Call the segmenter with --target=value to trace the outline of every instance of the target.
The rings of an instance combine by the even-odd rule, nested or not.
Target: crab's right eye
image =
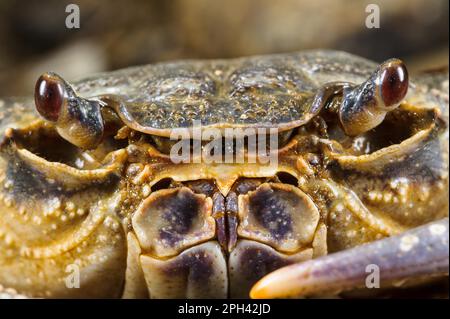
[[[35,104],[37,110],[43,118],[54,123],[59,135],[71,143],[83,149],[93,149],[102,141],[105,127],[101,109],[102,106],[98,100],[89,100],[78,96],[67,82],[57,74],[53,73],[44,73],[37,81],[35,89]]]
[[[61,82],[57,77],[51,74],[47,73],[41,76],[38,80],[36,84],[35,91],[35,100],[36,108],[41,115],[46,119],[50,121],[56,122],[58,119],[60,114],[63,107],[64,99],[64,88]]]

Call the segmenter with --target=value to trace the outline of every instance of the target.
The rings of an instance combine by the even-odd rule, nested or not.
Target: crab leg
[[[384,239],[344,251],[308,261],[291,265],[277,270],[262,278],[251,290],[250,297],[256,298],[299,297],[323,294],[336,294],[342,291],[363,287],[374,269],[379,269],[380,287],[388,287],[403,280],[423,277],[448,275],[449,267],[449,218],[445,218],[414,229],[397,236]]]

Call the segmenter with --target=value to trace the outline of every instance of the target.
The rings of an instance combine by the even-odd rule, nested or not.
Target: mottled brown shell
[[[267,167],[258,163],[226,164],[186,163],[174,164],[167,155],[157,150],[148,137],[137,132],[107,137],[94,149],[84,151],[61,138],[53,124],[44,120],[36,113],[32,99],[0,99],[0,287],[11,288],[28,296],[51,297],[155,297],[159,298],[214,297],[247,297],[250,287],[265,274],[285,265],[344,250],[385,237],[400,234],[407,230],[448,216],[448,74],[440,75],[431,74],[420,78],[410,86],[408,95],[398,108],[389,113],[379,126],[355,137],[346,136],[332,120],[325,129],[321,125],[321,113],[298,129],[281,149],[276,150],[279,159],[277,167]],[[257,121],[286,129],[306,123],[315,113],[308,101],[318,87],[327,82],[342,81],[358,83],[365,81],[375,67],[374,63],[342,52],[313,51],[304,53],[247,58],[228,61],[187,61],[132,68],[83,79],[74,83],[75,92],[85,98],[109,98],[123,120],[135,130],[166,136],[172,128],[191,126],[190,120],[199,119],[206,126],[250,126]],[[67,289],[67,265],[79,265],[82,283],[79,289]],[[233,236],[224,232],[225,223]]]
[[[376,67],[375,63],[346,53],[333,51],[312,51],[303,53],[251,57],[229,60],[191,60],[151,65],[126,69],[82,79],[74,83],[74,89],[84,98],[101,97],[106,98],[118,112],[122,120],[129,126],[138,131],[169,137],[171,129],[192,127],[194,119],[204,127],[262,127],[276,127],[282,130],[294,128],[308,122],[319,110],[312,107],[312,99],[319,86],[331,81],[343,81],[360,84]]]

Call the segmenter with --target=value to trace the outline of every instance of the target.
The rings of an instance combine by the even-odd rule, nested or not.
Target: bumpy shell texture
[[[83,97],[108,96],[115,106],[122,120],[134,129],[148,133],[167,136],[172,128],[183,128],[192,126],[195,119],[205,127],[247,127],[256,125],[260,127],[276,127],[282,130],[299,126],[305,123],[318,112],[312,108],[311,100],[317,88],[326,82],[335,81],[361,82],[377,67],[373,62],[341,52],[317,51],[282,55],[260,56],[230,60],[190,60],[171,63],[164,63],[126,69],[82,79],[74,84],[76,91]]]
[[[252,286],[265,275],[283,266],[349,251],[367,243],[384,240],[448,216],[448,74],[429,74],[414,79],[404,100],[398,108],[388,113],[380,125],[358,136],[346,136],[336,119],[311,108],[311,98],[324,83],[339,81],[363,83],[376,67],[375,63],[342,52],[328,51],[311,51],[301,53],[244,58],[235,60],[185,61],[137,67],[88,77],[72,83],[77,96],[109,102],[127,126],[103,138],[93,149],[83,149],[72,144],[58,134],[57,125],[38,116],[32,98],[0,100],[0,296],[58,297],[165,298],[247,298]],[[262,123],[282,129],[296,128],[281,147],[276,149],[277,165],[245,162],[239,163],[173,162],[163,146],[166,139],[149,135],[168,136],[173,128],[192,126],[192,120],[199,120],[204,127],[247,127]],[[413,233],[405,236],[402,242],[382,246],[412,253],[410,265],[427,266],[418,248],[428,249],[431,237],[423,241]],[[79,271],[79,288],[73,289],[72,271]],[[332,263],[322,274],[336,276]],[[434,234],[445,234],[447,228],[434,226]]]

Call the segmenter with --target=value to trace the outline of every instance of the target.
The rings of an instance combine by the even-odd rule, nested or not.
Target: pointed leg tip
[[[300,275],[296,272],[292,272],[292,268],[288,266],[277,270],[267,275],[258,281],[252,288],[250,292],[250,298],[255,299],[286,298],[298,294],[301,289],[302,285],[301,274],[299,279],[297,275]]]
[[[249,294],[251,299],[265,299],[269,298],[267,292],[267,290],[264,283],[264,280],[260,280],[253,286]]]
[[[255,299],[272,298],[301,297],[323,295],[336,295],[340,292],[364,287],[364,283],[367,278],[367,266],[373,264],[377,265],[383,274],[383,285],[390,288],[395,282],[409,278],[419,278],[425,276],[440,276],[448,274],[448,218],[410,230],[397,236],[387,238],[315,259],[283,267],[265,276],[256,283],[251,290],[250,297]]]

